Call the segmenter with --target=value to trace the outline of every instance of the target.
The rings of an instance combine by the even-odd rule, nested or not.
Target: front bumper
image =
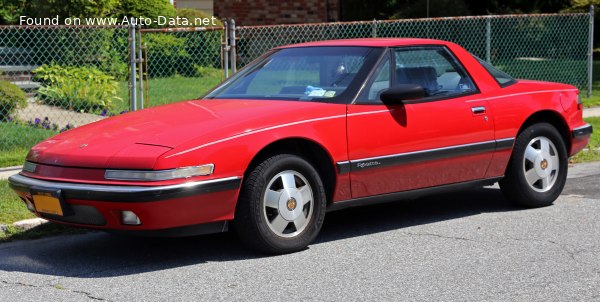
[[[22,199],[33,203],[32,191],[50,191],[59,192],[63,200],[64,216],[35,212],[39,216],[57,222],[78,226],[113,230],[134,231],[154,231],[192,226],[218,222],[223,222],[233,219],[238,190],[241,184],[241,177],[232,177],[160,186],[136,186],[84,184],[41,180],[21,175],[14,175],[9,178],[9,185]],[[133,211],[140,219],[141,225],[126,225],[121,222],[121,211]]]

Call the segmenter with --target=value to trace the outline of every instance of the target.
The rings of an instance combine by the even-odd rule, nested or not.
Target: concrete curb
[[[30,218],[32,219],[27,219],[19,221],[12,223],[12,227],[13,226],[22,230],[26,231],[44,224],[49,222],[47,220],[40,218]],[[4,224],[0,225],[0,232],[4,232],[8,229],[8,225],[2,225]]]
[[[0,168],[0,180],[7,179],[8,179],[8,177],[12,175],[17,174],[21,171],[22,167],[23,166],[15,166],[11,167],[8,167]]]
[[[583,116],[584,118],[591,117],[595,117],[600,116],[600,107],[591,107],[589,108],[584,108],[583,111]]]

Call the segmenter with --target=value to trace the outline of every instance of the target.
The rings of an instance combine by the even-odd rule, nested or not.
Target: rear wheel
[[[258,250],[269,253],[286,253],[293,252],[303,249],[315,239],[318,234],[323,223],[325,212],[326,197],[323,184],[318,173],[310,163],[298,156],[289,154],[283,154],[270,157],[255,167],[249,174],[244,182],[237,208],[235,220],[236,229],[241,239],[248,245]]]
[[[559,197],[565,185],[568,166],[568,158],[565,143],[557,129],[547,123],[539,123],[528,127],[518,135],[505,176],[500,182],[501,190],[508,199],[520,205],[530,207],[538,207],[550,205]]]

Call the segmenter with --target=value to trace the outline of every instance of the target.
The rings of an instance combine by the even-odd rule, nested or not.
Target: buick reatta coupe
[[[304,249],[316,238],[323,224],[326,212],[354,206],[414,198],[427,194],[498,183],[508,200],[528,208],[551,205],[564,188],[568,166],[568,159],[587,145],[593,127],[582,120],[582,104],[577,87],[564,84],[515,79],[453,43],[430,39],[375,38],[316,42],[280,47],[266,53],[200,99],[180,102],[129,113],[86,125],[57,135],[34,146],[27,156],[22,172],[9,178],[9,183],[31,211],[48,220],[73,226],[146,235],[180,236],[227,231],[231,224],[243,242],[258,250],[270,253],[287,253]]]

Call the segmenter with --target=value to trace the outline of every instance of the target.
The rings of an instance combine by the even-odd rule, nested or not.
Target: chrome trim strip
[[[102,185],[55,182],[36,179],[17,174],[12,176],[8,179],[9,184],[12,188],[24,191],[28,191],[33,188],[60,189],[66,199],[76,199],[110,201],[132,202],[155,201],[183,197],[235,189],[239,188],[241,181],[241,177],[236,176],[209,180],[181,183],[173,185],[157,186],[137,186],[115,185]]]
[[[341,115],[336,115],[325,117],[316,118],[287,123],[279,125],[258,129],[253,130],[214,141],[206,143],[205,144],[181,151],[177,153],[166,156],[166,158],[177,156],[197,150],[205,147],[223,142],[242,137],[254,134],[272,130],[280,128],[302,124],[312,122],[334,119],[339,118],[346,118],[346,114]]]
[[[345,174],[350,172],[351,168],[351,162],[349,161],[344,161],[340,162],[337,162],[336,164],[338,172],[338,174]]]
[[[500,139],[496,140],[496,151],[505,149],[509,149],[513,147],[515,139],[516,138],[503,138],[505,139]]]
[[[501,98],[511,97],[516,96],[524,95],[541,93],[558,92],[574,91],[576,92],[580,90],[576,89],[558,89],[556,90],[548,90],[534,91],[518,93],[497,96],[484,98],[469,100],[465,101],[466,103],[479,101],[490,100]]]
[[[514,142],[514,138],[505,138],[498,140],[493,140],[475,143],[451,146],[396,154],[351,160],[349,161],[337,162],[338,172],[340,174],[372,168],[378,168],[412,163],[466,155],[512,148]]]

